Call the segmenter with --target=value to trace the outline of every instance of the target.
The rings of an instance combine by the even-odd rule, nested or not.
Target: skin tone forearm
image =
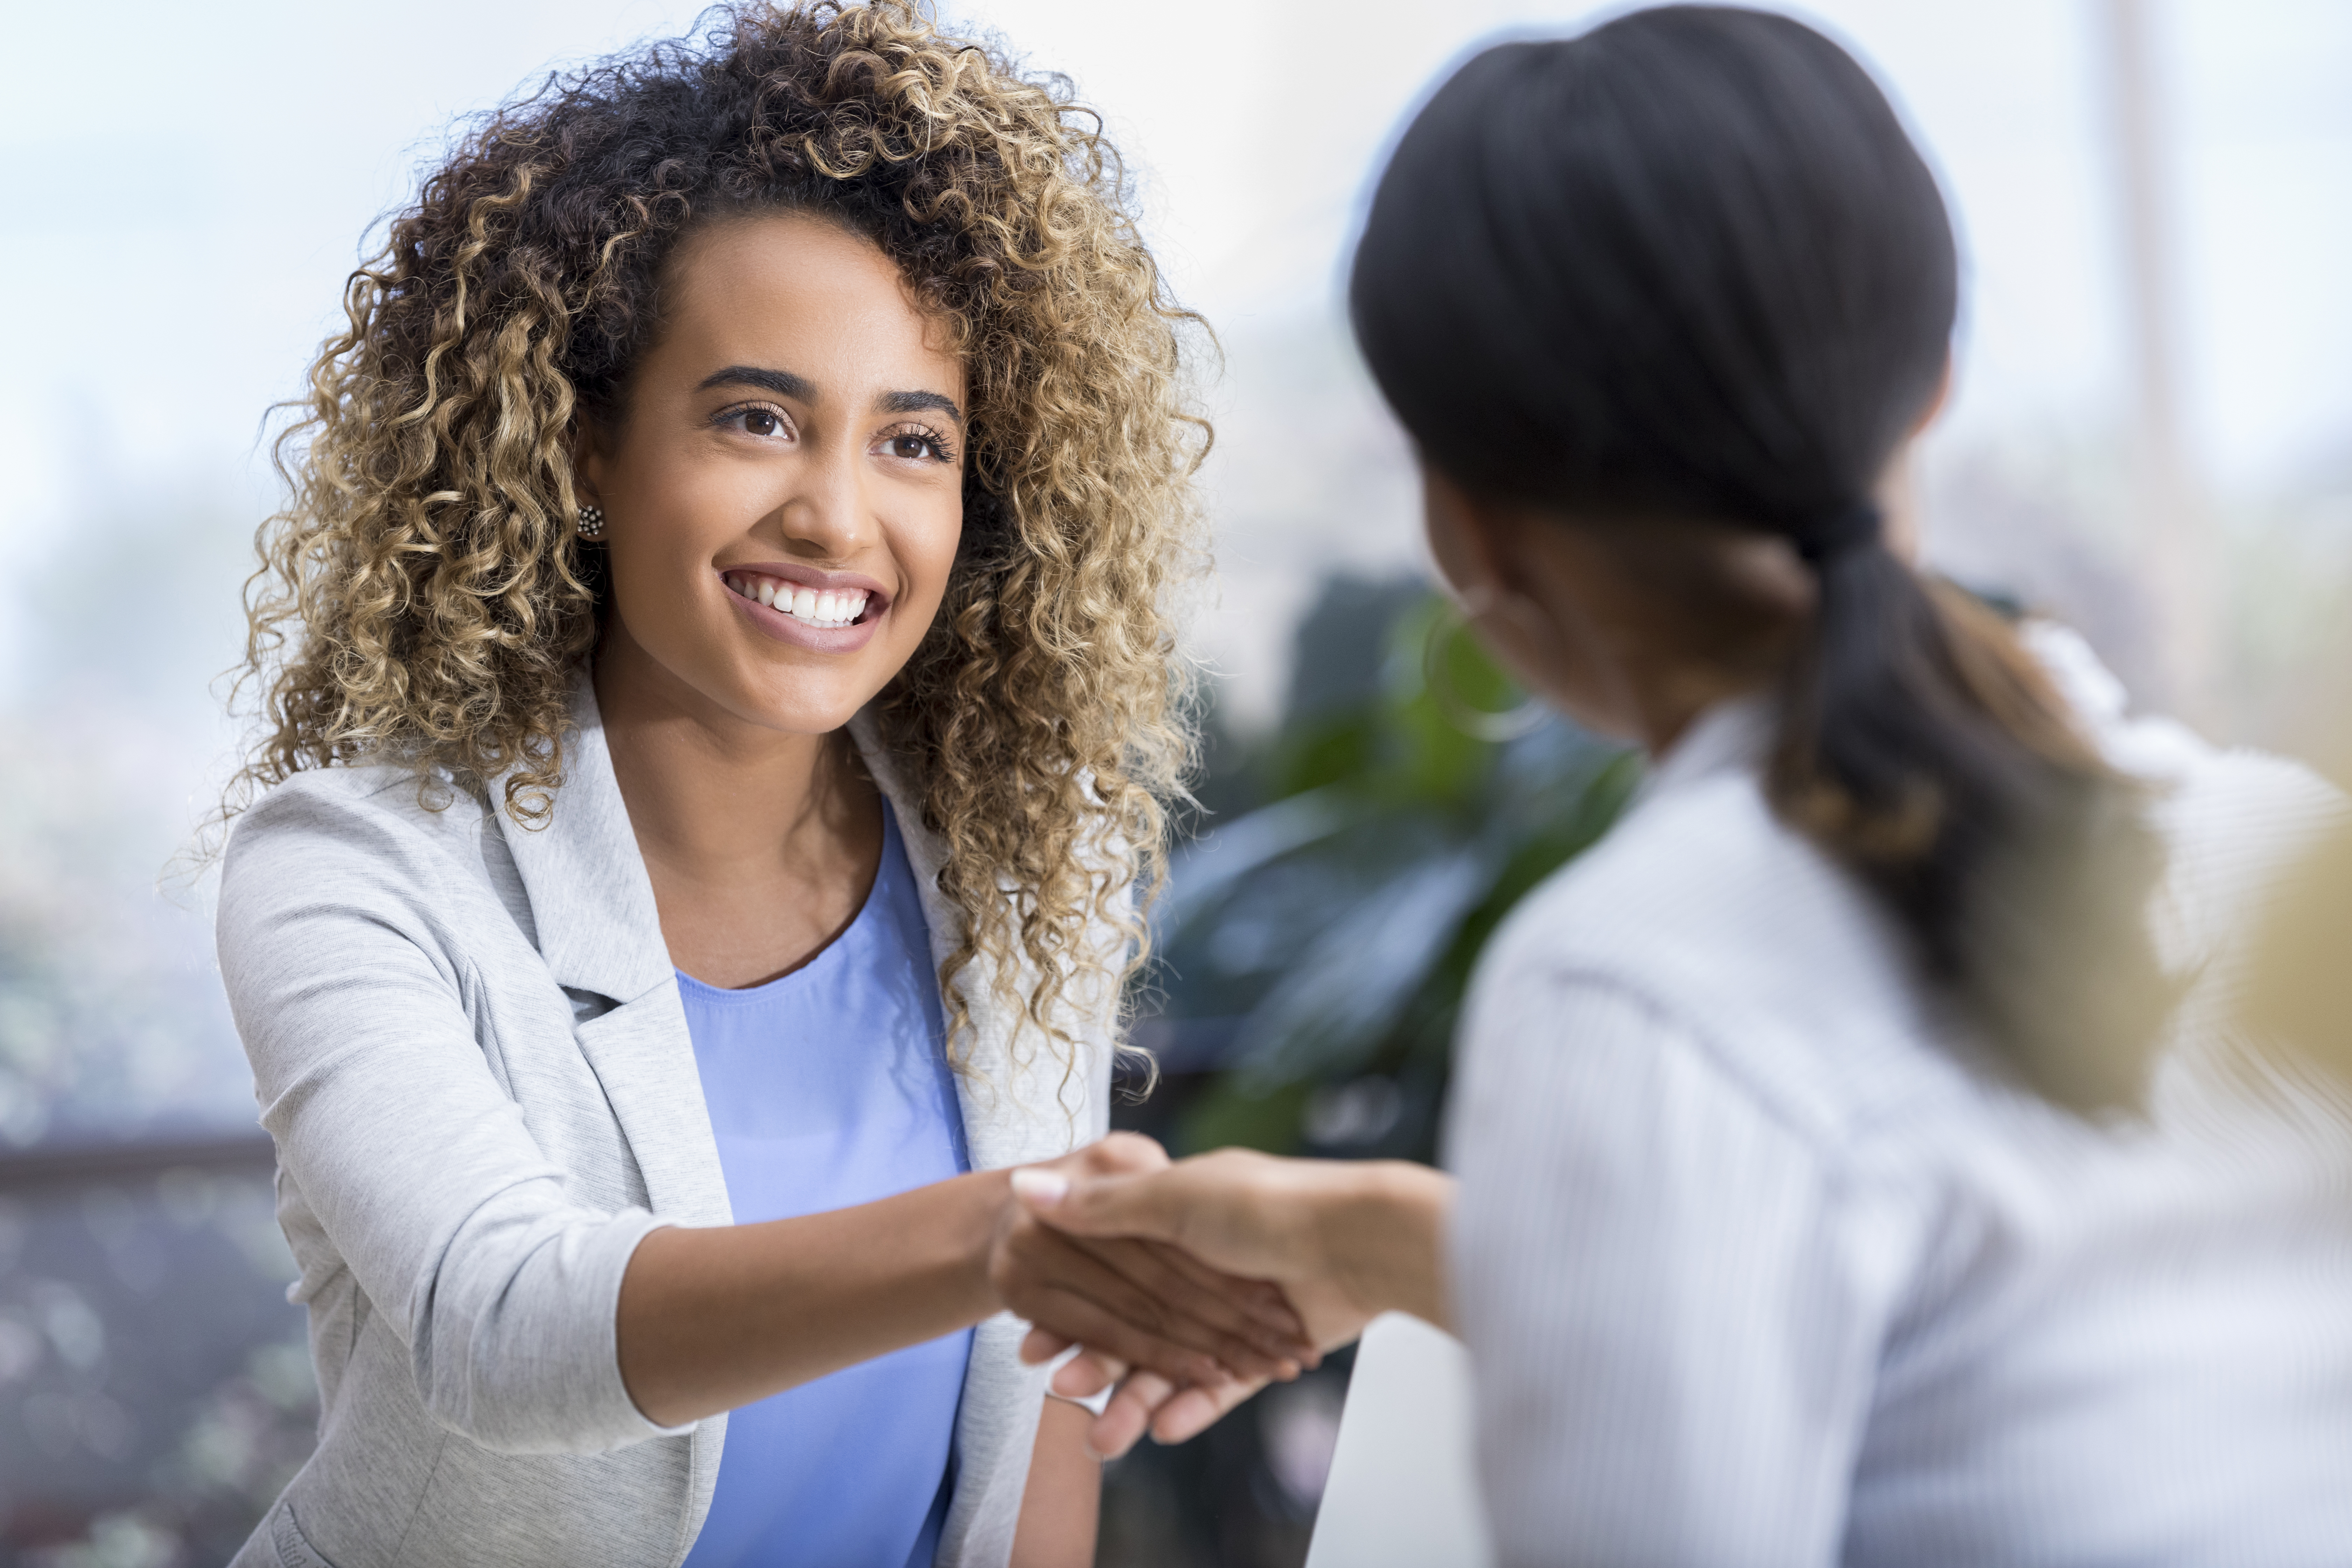
[[[1404,1162],[1381,1162],[1328,1168],[1328,1187],[1308,1192],[1313,1230],[1320,1237],[1320,1265],[1343,1290],[1371,1315],[1387,1310],[1402,1310],[1441,1328],[1452,1328],[1444,1287],[1442,1230],[1454,1191],[1454,1178],[1431,1168]]]
[[[626,1388],[648,1420],[675,1426],[755,1401],[853,1364],[972,1325],[999,1310],[987,1271],[991,1241],[1007,1190],[1006,1172],[972,1173],[855,1208],[751,1226],[656,1229],[638,1246],[623,1279],[617,1318],[619,1363]]]
[[[1087,1442],[1094,1415],[1086,1407],[1049,1398],[1042,1413],[1011,1559],[1011,1568],[1087,1568],[1095,1562],[1101,1485],[1101,1462]]]

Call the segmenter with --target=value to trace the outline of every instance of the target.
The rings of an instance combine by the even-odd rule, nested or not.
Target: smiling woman
[[[1181,330],[1088,113],[891,0],[869,6],[735,7],[700,39],[653,46],[551,83],[489,116],[436,171],[347,290],[348,329],[325,346],[283,458],[293,497],[263,532],[249,647],[263,732],[231,804],[220,915],[222,968],[279,1159],[279,1217],[300,1265],[323,1400],[320,1443],[240,1563],[1074,1563],[1091,1560],[1096,1474],[1081,1411],[1047,1403],[1003,1311],[1061,1297],[1123,1305],[1097,1323],[1105,1347],[1174,1378],[1286,1375],[1313,1353],[1282,1297],[1144,1244],[1059,1241],[1010,1203],[1006,1167],[1048,1160],[1076,1173],[1163,1164],[1142,1140],[1101,1140],[1121,994],[1189,739],[1161,591],[1194,549],[1189,481],[1204,429],[1181,403]]]

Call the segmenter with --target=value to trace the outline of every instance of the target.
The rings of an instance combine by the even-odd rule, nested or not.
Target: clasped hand
[[[1034,1363],[1080,1349],[1055,1375],[1055,1392],[1076,1399],[1117,1388],[1090,1433],[1091,1447],[1106,1458],[1123,1453],[1149,1429],[1162,1443],[1189,1439],[1270,1381],[1293,1379],[1328,1350],[1354,1340],[1371,1316],[1391,1305],[1442,1320],[1435,1300],[1434,1215],[1424,1245],[1414,1226],[1413,1187],[1447,1181],[1432,1171],[1390,1183],[1382,1167],[1280,1159],[1233,1149],[1172,1163],[1152,1141],[1117,1133],[1060,1161],[1017,1171],[991,1257],[991,1279],[1004,1304],[1034,1324],[1022,1353]],[[1350,1208],[1396,1240],[1382,1242],[1402,1262],[1332,1244],[1349,1234]]]

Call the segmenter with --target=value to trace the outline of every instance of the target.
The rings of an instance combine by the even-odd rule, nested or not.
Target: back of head
[[[1672,6],[1632,14],[1571,40],[1507,44],[1476,56],[1440,89],[1405,133],[1377,192],[1354,266],[1350,310],[1367,362],[1427,462],[1470,493],[1540,510],[1570,525],[1638,531],[1644,521],[1700,520],[1785,536],[1819,576],[1811,629],[1786,669],[1769,787],[1776,810],[1864,879],[1910,931],[1929,977],[1969,1008],[2027,1079],[2059,1102],[2085,1109],[2136,1100],[2165,997],[2142,913],[2158,858],[2129,790],[2105,769],[2004,626],[1958,594],[1923,581],[1885,544],[1873,493],[1887,463],[1939,395],[1956,308],[1958,268],[1949,221],[1934,179],[1869,75],[1832,42],[1790,18],[1727,7]]]

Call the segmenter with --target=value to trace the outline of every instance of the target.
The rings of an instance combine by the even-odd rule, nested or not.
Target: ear
[[[583,505],[602,505],[600,479],[607,459],[604,434],[596,423],[583,415],[575,414],[569,442],[572,469],[573,489],[577,501]]]
[[[1524,591],[1525,570],[1519,548],[1519,530],[1513,517],[1467,491],[1424,460],[1421,465],[1424,491],[1424,525],[1432,553],[1443,576],[1465,604]]]
[[[1890,458],[1873,489],[1885,519],[1885,536],[1890,548],[1901,560],[1916,566],[1922,542],[1919,496],[1912,462],[1919,440],[1938,417],[1948,403],[1954,385],[1956,362],[1948,354],[1937,388]]]
[[[1939,417],[1948,405],[1954,387],[1956,376],[1956,361],[1948,349],[1942,372],[1934,392],[1913,424],[1907,438],[1916,440]]]

